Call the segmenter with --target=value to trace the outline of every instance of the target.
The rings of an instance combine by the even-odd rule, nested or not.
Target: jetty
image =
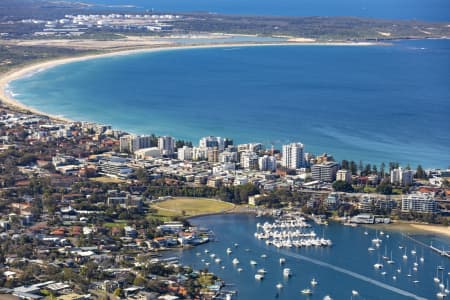
[[[450,258],[450,250],[446,250],[442,249],[442,250],[437,248],[432,245],[428,246],[434,251],[438,253],[442,256],[444,256],[448,258]]]

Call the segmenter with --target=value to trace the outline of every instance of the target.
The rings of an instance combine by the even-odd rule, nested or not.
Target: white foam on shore
[[[404,296],[419,300],[426,300],[426,298],[421,297],[412,293],[401,289],[373,279],[361,274],[339,267],[316,259],[312,258],[299,254],[295,254],[285,250],[278,251],[284,255],[299,259],[304,260],[323,267],[331,269],[338,272],[342,273],[369,283],[385,289]]]

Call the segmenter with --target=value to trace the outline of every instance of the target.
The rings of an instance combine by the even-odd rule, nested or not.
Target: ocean
[[[171,135],[178,139],[188,139],[197,144],[201,136],[214,135],[232,138],[237,143],[260,142],[269,147],[297,141],[304,143],[306,152],[318,154],[327,152],[339,160],[345,159],[377,164],[395,161],[406,164],[445,168],[450,165],[450,123],[448,115],[450,108],[450,40],[412,40],[395,43],[391,46],[267,46],[183,49],[100,58],[63,65],[11,82],[9,88],[19,101],[43,111],[75,119],[102,122],[132,133],[143,134]]]
[[[335,223],[325,226],[313,225],[312,230],[320,237],[332,240],[334,246],[325,248],[320,247],[298,248],[278,248],[266,245],[264,240],[259,240],[252,235],[256,230],[256,223],[273,222],[271,218],[257,218],[253,215],[233,214],[201,217],[190,220],[194,225],[210,229],[215,233],[216,241],[201,245],[189,250],[170,251],[167,256],[179,256],[182,263],[193,266],[197,270],[208,269],[226,281],[227,289],[239,291],[235,299],[323,299],[327,294],[334,299],[398,300],[403,299],[436,299],[436,294],[440,289],[433,279],[436,275],[446,285],[450,269],[450,260],[430,250],[428,246],[432,243],[435,247],[449,246],[450,238],[415,232],[409,232],[414,241],[399,232],[376,226],[355,228]],[[263,281],[255,280],[254,276],[259,268],[264,268],[267,272]],[[291,268],[293,275],[289,278],[283,277],[283,268]],[[302,295],[300,291],[309,287],[313,293],[310,297]],[[387,264],[382,256],[392,257],[394,264]],[[377,237],[382,240],[378,248],[371,240]],[[384,265],[382,269],[375,269],[373,265],[380,262]],[[309,283],[314,277],[318,283],[314,288]],[[235,257],[240,261],[236,266],[231,262]],[[285,257],[286,263],[282,266],[278,260]],[[276,289],[276,283],[282,283],[283,289]],[[257,265],[252,266],[249,260],[255,260]],[[221,263],[215,263],[215,258],[221,258]],[[227,248],[232,250],[231,255],[226,253]],[[358,296],[352,295],[353,290],[358,292]],[[437,270],[438,266],[442,266],[445,270]],[[417,271],[414,270],[414,263],[417,263]],[[368,252],[369,247],[376,249]],[[407,259],[401,258],[406,253]],[[238,272],[238,267],[244,270]],[[267,257],[261,258],[264,253]]]
[[[108,7],[122,10],[127,9],[140,11],[144,10],[164,12],[204,12],[234,14],[251,15],[310,16],[355,16],[373,18],[398,19],[412,19],[432,21],[446,21],[450,20],[450,2],[446,0],[342,0],[340,1],[330,0],[211,0],[100,0],[90,0],[82,2],[101,4],[101,8]],[[79,0],[69,0],[73,2],[79,2]]]

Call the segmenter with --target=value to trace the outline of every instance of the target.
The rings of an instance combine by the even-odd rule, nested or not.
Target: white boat
[[[232,251],[229,247],[228,249],[227,247],[226,252],[228,255],[232,253]]]
[[[421,282],[418,280],[415,280],[412,282],[416,284],[419,283]]]
[[[238,247],[240,245],[238,243],[234,243],[234,247]]]
[[[397,271],[397,273],[401,273],[402,272],[401,268],[398,268]]]
[[[267,255],[265,254],[263,254],[262,253],[261,258],[267,258]]]
[[[205,253],[209,253],[209,250],[207,249],[204,250]]]
[[[262,274],[264,274],[268,272],[263,268],[260,269],[259,270],[258,268],[257,273]]]
[[[436,295],[437,298],[440,299],[444,299],[447,295],[443,292],[438,292]]]
[[[216,255],[214,253],[209,256],[212,258],[214,258]]]
[[[359,295],[359,292],[355,290],[352,290],[352,295],[355,296]]]
[[[261,280],[265,277],[263,276],[265,275],[261,274],[257,273],[259,274],[255,274],[255,276],[254,276],[256,280]]]
[[[276,285],[277,290],[278,289],[282,289],[283,288],[283,284],[279,283],[277,284]]]
[[[412,251],[411,249],[411,254],[414,255],[416,254],[416,250],[414,248]]]
[[[401,257],[405,260],[409,258],[408,257],[406,254],[406,249],[405,247],[405,251],[403,256]]]
[[[368,235],[368,232],[366,231],[365,230],[364,235]]]
[[[232,261],[232,263],[236,265],[237,264],[239,264],[239,260],[236,258],[235,257]]]
[[[380,231],[380,235],[384,235],[384,232],[382,231]]]
[[[395,262],[392,258],[392,252],[391,250],[391,255],[389,260],[386,262],[389,264],[394,264]]]
[[[279,259],[279,263],[282,264],[284,264],[286,261],[286,259],[282,257],[282,258]]]
[[[237,268],[238,273],[239,272],[242,272],[244,270],[241,268]]]
[[[332,300],[331,296],[327,295],[325,296],[324,296],[323,300]]]
[[[202,254],[198,252],[197,251],[196,256],[200,256]]]
[[[312,290],[308,288],[304,288],[306,289],[301,290],[301,293],[305,295],[312,295]]]
[[[232,294],[226,294],[225,299],[226,300],[232,300]]]
[[[286,277],[288,277],[292,275],[291,269],[289,268],[284,268],[283,271],[283,275]]]
[[[384,266],[380,263],[376,263],[373,265],[375,269],[382,269],[383,267]]]
[[[311,283],[311,284],[313,287],[317,285],[318,283],[318,281],[314,278],[313,278],[310,283]]]
[[[398,278],[394,275],[393,277],[392,275],[392,279],[395,280]]]
[[[422,255],[420,258],[421,263],[422,262],[424,262],[424,257]]]
[[[382,273],[381,271],[381,275],[383,275],[383,276],[387,274],[384,270]]]
[[[217,264],[221,263],[221,259],[220,258],[216,258],[215,261]]]
[[[371,251],[375,251],[375,248],[371,247],[368,247],[368,251],[373,252]]]
[[[433,279],[433,280],[435,283],[439,283],[440,281],[439,277],[438,276],[438,272],[439,268],[437,268],[436,273],[436,275]]]
[[[257,265],[257,262],[253,260],[250,260],[250,264],[253,265]]]

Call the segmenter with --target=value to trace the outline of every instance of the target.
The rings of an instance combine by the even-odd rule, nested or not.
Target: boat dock
[[[442,256],[446,256],[446,257],[450,258],[450,250],[448,251],[447,251],[443,249],[441,250],[437,248],[432,245],[428,246],[434,251],[438,253]]]

